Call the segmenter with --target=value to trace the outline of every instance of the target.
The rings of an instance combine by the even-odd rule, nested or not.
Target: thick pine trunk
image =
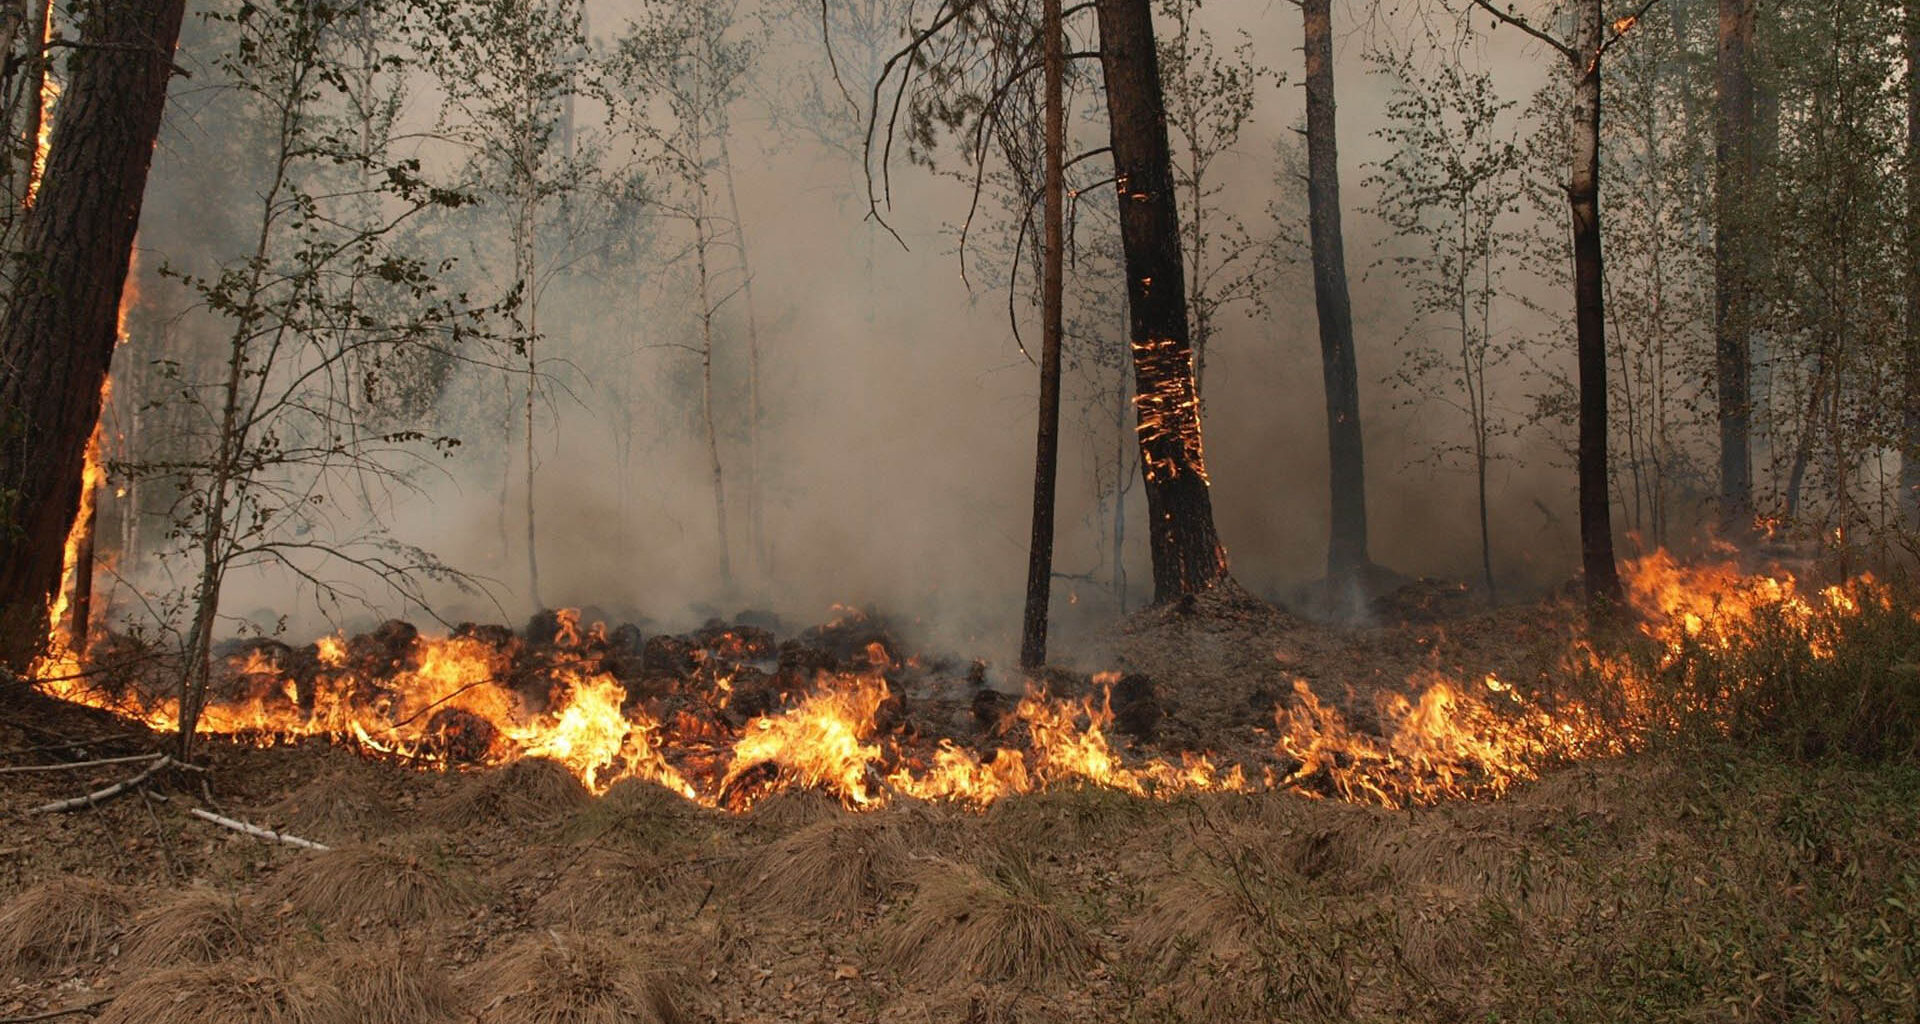
[[[1109,111],[1111,144],[1116,172],[1124,267],[1127,277],[1137,425],[1145,481],[1156,604],[1202,591],[1225,578],[1228,564],[1214,525],[1191,355],[1175,189],[1149,0],[1099,0],[1096,6]]]
[[[1310,228],[1315,296],[1321,346],[1329,447],[1331,515],[1328,555],[1328,582],[1331,587],[1351,581],[1368,560],[1363,441],[1359,413],[1359,385],[1342,233],[1337,152],[1335,90],[1330,16],[1331,0],[1303,0]]]
[[[1723,529],[1731,536],[1749,529],[1752,516],[1750,341],[1753,319],[1751,216],[1747,207],[1753,196],[1754,89],[1749,67],[1754,21],[1753,0],[1719,0],[1718,63],[1718,108],[1716,120],[1715,273],[1716,374],[1720,441],[1721,512]]]
[[[1046,660],[1056,496],[1064,274],[1063,63],[1061,0],[1043,0],[1045,140],[1043,201],[1042,344],[1030,554],[1021,653],[1022,667],[1039,668]]]
[[[45,178],[25,226],[18,284],[0,327],[0,405],[8,419],[0,425],[0,504],[5,504],[7,529],[0,531],[0,662],[24,670],[45,639],[47,606],[60,582],[64,543],[79,506],[84,450],[100,413],[101,390],[117,338],[117,314],[183,12],[183,0],[105,0],[88,6],[78,29],[84,46],[73,51],[69,83],[58,109]]]
[[[1604,291],[1599,194],[1599,146],[1601,119],[1601,46],[1604,30],[1601,0],[1579,0],[1574,12],[1572,154],[1569,194],[1575,270],[1578,404],[1578,497],[1583,568],[1589,606],[1602,611],[1619,604],[1622,594],[1615,559],[1610,517],[1607,372],[1603,298]]]

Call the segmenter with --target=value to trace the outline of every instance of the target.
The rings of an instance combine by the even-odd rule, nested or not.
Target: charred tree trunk
[[[1906,0],[1904,32],[1907,58],[1905,99],[1907,108],[1905,253],[1904,412],[1904,442],[1901,470],[1901,498],[1902,522],[1907,530],[1920,530],[1920,0]]]
[[[117,314],[183,12],[183,0],[105,0],[88,6],[78,29],[84,46],[74,51],[68,88],[59,109],[43,187],[25,225],[20,276],[0,330],[0,409],[8,410],[8,421],[0,424],[0,504],[7,506],[7,529],[0,533],[0,661],[24,671],[45,639],[48,602],[59,585],[65,540],[78,509],[85,447],[100,413],[101,390],[117,338]]]
[[[1303,0],[1310,228],[1315,296],[1320,336],[1328,431],[1331,507],[1328,565],[1328,588],[1345,587],[1368,562],[1363,441],[1359,416],[1358,377],[1342,234],[1337,155],[1335,90],[1330,16],[1331,0]]]
[[[1063,63],[1061,0],[1043,0],[1045,137],[1043,201],[1042,346],[1030,554],[1021,653],[1022,667],[1039,668],[1046,660],[1056,497],[1064,272]]]
[[[1202,591],[1227,577],[1227,560],[1215,528],[1203,450],[1200,413],[1192,367],[1175,189],[1149,0],[1098,0],[1096,7],[1116,173],[1124,269],[1127,276],[1137,427],[1145,479],[1156,604]]]
[[[1752,514],[1752,478],[1750,444],[1751,404],[1752,259],[1751,216],[1745,205],[1751,200],[1753,176],[1754,89],[1749,65],[1755,15],[1752,0],[1719,0],[1718,63],[1718,106],[1715,151],[1715,307],[1716,373],[1719,425],[1722,529],[1730,536],[1750,529]]]
[[[1572,155],[1569,191],[1575,272],[1578,403],[1578,496],[1583,567],[1588,605],[1598,612],[1616,607],[1622,597],[1611,532],[1608,436],[1608,402],[1602,249],[1599,195],[1599,147],[1601,120],[1601,60],[1605,35],[1601,0],[1581,0],[1574,8],[1573,69],[1574,78]]]

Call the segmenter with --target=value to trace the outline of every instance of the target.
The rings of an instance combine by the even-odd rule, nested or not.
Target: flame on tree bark
[[[1753,231],[1743,205],[1751,200],[1753,177],[1754,90],[1749,64],[1755,17],[1752,0],[1719,0],[1715,161],[1715,306],[1716,376],[1720,441],[1721,510],[1723,531],[1732,534],[1749,528],[1752,514],[1752,475],[1750,454],[1752,290]]]
[[[1303,0],[1310,232],[1328,428],[1331,511],[1327,576],[1330,587],[1353,579],[1368,560],[1363,441],[1359,414],[1358,379],[1340,212],[1330,0]]]
[[[1043,331],[1030,560],[1024,618],[1021,663],[1026,668],[1038,668],[1046,659],[1056,495],[1064,274],[1064,136],[1063,81],[1064,55],[1061,19],[1061,0],[1044,0],[1042,16],[1045,125],[1042,300]]]
[[[1200,412],[1193,373],[1174,181],[1149,0],[1098,0],[1096,7],[1109,112],[1111,144],[1116,173],[1124,267],[1128,283],[1130,331],[1138,435],[1144,472],[1156,603],[1203,591],[1227,576],[1227,560],[1215,528],[1202,443]]]
[[[7,529],[0,531],[0,661],[23,670],[45,641],[47,608],[61,577],[64,542],[79,509],[84,450],[100,414],[101,389],[117,339],[117,314],[182,18],[184,0],[105,0],[85,7],[42,185],[24,228],[21,273],[0,329],[0,408],[9,412],[0,428],[0,502],[8,506]]]

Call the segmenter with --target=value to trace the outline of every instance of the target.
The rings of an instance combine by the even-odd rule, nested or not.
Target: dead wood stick
[[[203,820],[260,839],[321,852],[328,852],[332,849],[325,845],[285,833],[279,832],[213,813],[200,808],[190,808],[189,813]]]
[[[180,764],[165,754],[158,756],[154,763],[133,778],[78,797],[53,802],[33,808],[27,813],[36,814],[73,811],[97,806],[143,784],[170,764]]]
[[[109,995],[94,1001],[56,1010],[48,1011],[32,1015],[0,1018],[0,1024],[28,1024],[73,1015],[96,1012],[112,1001],[115,996]]]
[[[166,756],[162,754],[142,754],[56,764],[0,767],[0,775],[22,773],[53,772],[101,766],[147,761]]]

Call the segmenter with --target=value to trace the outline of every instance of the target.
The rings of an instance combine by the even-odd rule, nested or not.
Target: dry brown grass
[[[995,857],[987,869],[951,861],[932,862],[918,875],[918,891],[902,917],[886,930],[882,958],[905,976],[937,986],[976,981],[1010,981],[1025,986],[1073,981],[1081,977],[1093,959],[1094,949],[1085,927],[1059,904],[1051,889],[1027,861],[1014,857]]]
[[[480,966],[471,977],[476,1002],[482,1002],[474,1019],[482,1024],[678,1024],[688,1018],[683,1006],[685,989],[674,972],[652,965],[639,951],[600,935],[549,931],[531,935]]]
[[[324,981],[306,973],[279,974],[267,965],[240,960],[217,964],[187,966],[148,974],[133,981],[101,1012],[96,1024],[329,1024],[346,1024],[360,1020],[336,989]]]
[[[539,925],[572,928],[604,926],[618,933],[649,920],[659,923],[662,915],[690,913],[706,893],[706,881],[694,862],[668,859],[611,848],[592,848],[581,851],[563,849],[543,854],[544,865],[535,877],[540,893],[530,908],[530,919]],[[556,858],[567,858],[556,866]]]
[[[427,957],[425,950],[401,943],[378,943],[350,946],[329,956],[326,969],[347,1005],[353,1009],[353,1024],[438,1024],[456,1019],[461,1003],[448,973]]]
[[[296,835],[325,842],[335,842],[362,838],[383,831],[392,825],[395,816],[364,769],[335,769],[310,780],[264,809],[265,819]]]
[[[186,964],[203,964],[222,960],[242,950],[247,940],[249,909],[234,895],[198,887],[179,894],[176,898],[138,915],[125,947],[124,960],[128,965],[148,971]]]
[[[487,825],[520,825],[551,821],[586,807],[592,798],[583,785],[565,766],[543,758],[532,758],[514,762],[500,769],[477,772],[464,779],[456,791],[428,809],[427,814],[435,823],[456,829]]]
[[[22,890],[0,909],[0,966],[27,975],[85,962],[106,951],[113,939],[125,929],[133,915],[133,901],[122,887],[80,876],[57,877]]]
[[[431,927],[472,902],[472,888],[438,850],[421,846],[370,845],[343,848],[302,857],[288,866],[278,878],[279,893],[293,906],[318,921],[347,926],[377,925]]]
[[[756,848],[739,863],[733,893],[743,906],[756,911],[764,910],[804,916],[841,918],[861,912],[905,879],[909,862],[909,844],[901,817],[891,811],[859,815],[841,814],[805,827],[766,846]]]

